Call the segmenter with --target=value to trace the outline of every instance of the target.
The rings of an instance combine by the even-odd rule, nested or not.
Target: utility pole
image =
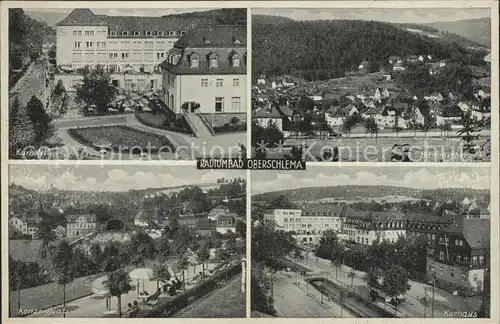
[[[274,308],[274,291],[273,278],[273,274],[271,270],[271,296],[270,295],[271,299],[271,304]]]
[[[436,278],[436,274],[434,271],[433,275],[433,279],[432,292],[432,296],[431,313],[431,317],[434,318],[434,309],[435,293],[435,286]]]

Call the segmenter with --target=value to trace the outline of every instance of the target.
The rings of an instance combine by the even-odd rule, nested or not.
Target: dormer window
[[[241,62],[240,57],[238,54],[235,54],[232,58],[232,63],[233,67],[239,67]]]
[[[122,36],[128,36],[128,31],[122,31]]]
[[[168,34],[170,36],[174,36],[175,35],[175,31],[169,31]]]
[[[188,32],[184,31],[181,31],[180,34],[182,36],[186,34]]]
[[[209,39],[205,39],[204,43],[207,44],[211,44],[211,41]]]
[[[190,57],[190,67],[195,68],[199,67],[199,56],[197,54],[193,53]]]
[[[140,34],[140,32],[136,31],[134,32],[134,36],[139,36]]]
[[[116,31],[111,31],[110,34],[112,36],[116,36]]]
[[[209,66],[210,68],[214,68],[218,67],[218,63],[219,59],[217,55],[215,54],[211,54],[209,58]]]
[[[157,32],[158,36],[163,36],[164,34],[164,32],[163,31],[159,31]]]
[[[146,31],[146,36],[151,36],[152,34],[152,32],[150,31]]]
[[[234,39],[234,44],[241,44],[241,41],[237,39],[235,41]]]

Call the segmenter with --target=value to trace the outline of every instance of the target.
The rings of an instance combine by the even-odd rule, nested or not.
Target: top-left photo
[[[76,8],[27,9],[10,8],[8,37],[9,47],[9,159],[97,160],[192,160],[204,157],[246,157],[247,106],[247,9],[198,9],[136,8],[132,9]]]

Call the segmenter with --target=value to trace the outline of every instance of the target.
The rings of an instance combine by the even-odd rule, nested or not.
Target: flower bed
[[[189,128],[183,116],[179,119],[177,119],[175,114],[171,114],[167,115],[162,113],[144,112],[137,112],[136,115],[137,119],[143,124],[147,126],[162,129],[188,134],[192,133]]]
[[[171,142],[165,137],[153,134],[122,125],[113,126],[91,127],[69,129],[68,133],[78,141],[83,144],[89,146],[99,149],[96,143],[108,142],[110,144],[107,148],[117,152],[129,152],[136,154],[146,152],[157,153],[160,148],[166,153],[168,149],[172,153],[175,148]]]
[[[203,118],[210,124],[213,129],[215,133],[245,132],[247,131],[246,113],[222,113],[212,114],[202,113]]]

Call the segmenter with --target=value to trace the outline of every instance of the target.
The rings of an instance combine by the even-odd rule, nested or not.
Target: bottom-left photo
[[[138,318],[149,317],[210,318],[240,318],[246,316],[246,171],[196,170],[194,166],[136,165],[20,165],[9,165],[8,269],[9,287],[9,317],[65,317],[69,318],[110,317]]]

